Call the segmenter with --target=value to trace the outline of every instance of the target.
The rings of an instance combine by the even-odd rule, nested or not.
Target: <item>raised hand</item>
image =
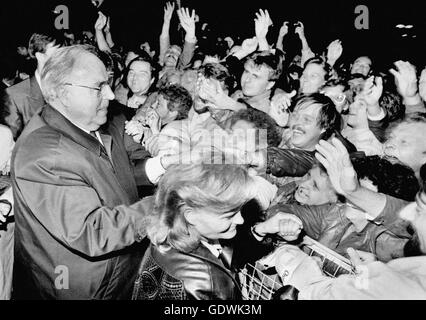
[[[257,37],[252,37],[254,38],[245,39],[242,44],[241,46],[241,50],[243,50],[248,55],[255,51],[257,51],[256,50],[258,46],[258,41]]]
[[[418,85],[419,89],[419,91],[420,95],[424,102],[425,100],[426,102],[426,67],[422,72],[420,77]]]
[[[182,26],[188,36],[195,37],[195,29],[196,17],[195,10],[192,10],[191,14],[189,13],[189,9],[187,8],[181,8],[181,9],[177,11],[181,26]]]
[[[254,19],[255,23],[255,30],[256,36],[259,40],[262,39],[266,38],[266,36],[268,32],[269,27],[273,24],[271,19],[267,10],[263,11],[261,8],[257,14],[256,12],[256,19]]]
[[[351,162],[346,147],[337,139],[333,137],[331,143],[326,141],[322,140],[316,146],[317,151],[315,155],[317,159],[326,169],[331,182],[336,192],[343,195],[354,192],[359,186],[356,174]]]
[[[164,21],[166,21],[170,22],[171,19],[174,11],[175,6],[174,2],[170,3],[171,2],[167,2],[165,7],[164,8]]]
[[[102,12],[98,12],[98,17],[95,24],[95,30],[102,31],[105,27],[107,23],[108,19],[107,18]]]
[[[383,82],[381,77],[377,77],[371,76],[365,81],[363,89],[361,93],[368,106],[372,106],[378,104],[383,92]]]
[[[304,26],[302,22],[298,21],[296,24],[295,33],[299,35],[300,38],[304,38],[305,37],[304,30]]]
[[[294,90],[290,93],[282,93],[274,95],[272,99],[271,98],[270,110],[268,114],[275,120],[278,125],[282,127],[286,126],[288,121],[289,115],[288,109],[291,104],[291,99],[298,93]]]
[[[281,27],[279,31],[279,35],[280,37],[284,37],[288,32],[289,28],[288,29],[289,22],[287,21],[285,21]]]
[[[162,124],[161,121],[161,119],[158,114],[155,110],[150,108],[147,112],[146,115],[146,125],[149,126],[153,134],[155,134],[160,133]]]
[[[407,61],[398,61],[393,64],[396,66],[397,70],[393,69],[388,70],[392,73],[395,78],[395,83],[399,92],[403,98],[407,98],[414,97],[418,92],[417,80],[416,71],[415,67]]]
[[[332,65],[339,59],[342,54],[343,50],[343,48],[340,40],[333,40],[329,45],[327,49],[327,61]]]

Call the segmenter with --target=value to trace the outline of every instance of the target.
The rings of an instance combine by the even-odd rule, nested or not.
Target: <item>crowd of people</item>
[[[312,52],[302,23],[283,22],[275,43],[267,43],[272,22],[267,9],[255,12],[253,37],[237,43],[230,37],[216,41],[205,37],[195,10],[166,3],[158,45],[144,41],[135,48],[125,48],[110,32],[115,23],[100,10],[92,29],[79,34],[66,30],[62,35],[34,32],[27,46],[18,48],[17,63],[1,63],[0,140],[0,299],[243,299],[239,273],[246,264],[267,259],[284,285],[302,299],[426,299],[426,74],[408,61],[396,61],[390,70],[377,69],[372,58],[363,54],[348,64],[341,40],[332,41],[323,52]],[[352,263],[354,273],[331,277],[323,273],[321,263],[300,248],[308,236]],[[301,42],[301,52],[290,57],[284,39],[293,27]],[[172,15],[177,15],[182,43],[171,43]]]

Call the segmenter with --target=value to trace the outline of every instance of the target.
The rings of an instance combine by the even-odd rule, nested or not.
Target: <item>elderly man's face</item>
[[[351,74],[361,74],[364,76],[368,76],[369,73],[371,69],[372,60],[371,62],[370,58],[364,56],[356,59],[353,64],[351,70]]]
[[[65,86],[66,93],[62,99],[64,107],[66,112],[66,116],[74,123],[86,130],[91,131],[95,131],[107,121],[107,110],[110,100],[114,100],[114,95],[108,84],[108,75],[104,65],[97,57],[90,53],[86,53],[80,55],[71,74],[66,79],[68,85]]]
[[[321,105],[313,103],[307,102],[296,106],[290,118],[290,125],[291,133],[290,142],[295,148],[311,151],[315,150],[315,145],[320,141],[320,135],[325,131],[321,129],[318,123],[319,112],[321,108]]]
[[[264,93],[268,90],[272,89],[275,82],[269,81],[270,69],[264,65],[256,66],[252,61],[248,61],[244,67],[244,71],[241,78],[241,85],[243,94],[248,97],[252,97],[260,95]]]
[[[425,140],[426,127],[426,123],[401,123],[392,130],[384,146],[384,152],[386,155],[398,158],[401,162],[409,166],[418,174],[422,165],[426,162],[426,138]]]

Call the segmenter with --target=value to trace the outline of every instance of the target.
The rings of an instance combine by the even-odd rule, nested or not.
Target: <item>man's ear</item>
[[[172,110],[174,111],[169,111],[170,117],[171,118],[176,119],[178,115],[178,111],[176,110]]]
[[[271,90],[274,86],[276,82],[277,81],[268,81],[268,84],[266,88],[267,90]]]
[[[69,98],[70,92],[67,90],[66,90],[64,86],[60,86],[56,91],[54,90],[50,90],[52,91],[48,93],[52,100],[58,99],[61,103],[65,108],[68,107],[69,103]]]

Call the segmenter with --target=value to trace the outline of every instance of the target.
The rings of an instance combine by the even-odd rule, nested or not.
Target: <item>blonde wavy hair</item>
[[[196,228],[187,221],[184,214],[186,210],[207,208],[219,215],[239,208],[255,197],[255,190],[254,181],[245,168],[239,165],[223,164],[181,164],[170,167],[161,179],[155,197],[154,210],[148,221],[147,232],[149,238],[153,244],[163,251],[173,248],[187,253],[196,248],[202,238]]]

